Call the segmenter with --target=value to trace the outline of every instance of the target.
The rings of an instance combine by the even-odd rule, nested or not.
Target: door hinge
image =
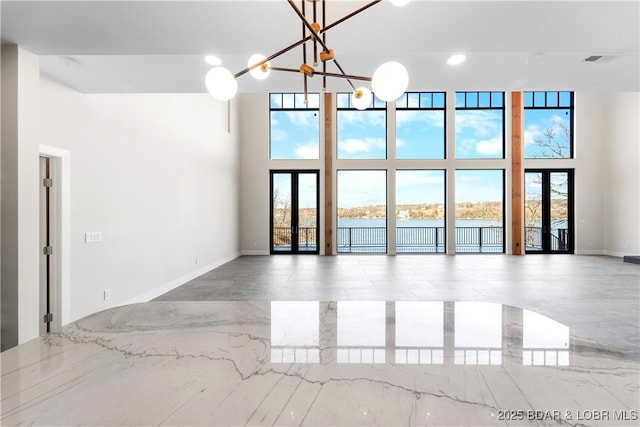
[[[52,313],[48,313],[43,316],[43,322],[45,323],[49,323],[53,321],[53,317]]]
[[[51,246],[45,246],[43,249],[43,255],[52,255],[53,253],[53,247]]]
[[[52,187],[53,185],[53,180],[50,178],[43,178],[43,186],[46,187]]]

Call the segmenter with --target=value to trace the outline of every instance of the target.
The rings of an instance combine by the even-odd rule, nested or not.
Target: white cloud
[[[478,137],[482,137],[495,134],[501,131],[502,119],[502,113],[498,111],[486,110],[470,110],[468,111],[460,111],[456,113],[455,128],[456,126],[456,134],[460,134],[465,132],[469,132]]]
[[[305,128],[314,127],[318,127],[318,120],[317,113],[313,113],[309,111],[287,111],[286,115],[289,121],[293,126]]]
[[[339,126],[347,125],[353,127],[357,126],[362,127],[382,127],[386,126],[386,115],[384,111],[376,111],[372,110],[366,111],[354,111],[349,110],[345,111],[340,111],[338,117]]]
[[[295,152],[296,158],[303,159],[319,159],[319,147],[317,143],[312,142],[304,145],[299,145],[295,148]]]
[[[354,138],[350,138],[340,142],[340,151],[348,153],[368,152],[375,148],[385,148],[385,141],[379,138],[368,138],[360,139]]]
[[[502,153],[502,138],[497,137],[487,140],[480,141],[476,145],[476,150],[479,154],[488,155],[498,155]]]
[[[535,124],[531,124],[527,126],[527,127],[524,131],[524,142],[525,146],[535,144],[535,139],[539,138],[542,134],[542,132],[539,127]]]

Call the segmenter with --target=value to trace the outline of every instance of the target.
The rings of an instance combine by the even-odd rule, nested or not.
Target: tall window
[[[396,158],[401,159],[445,159],[445,92],[412,92],[403,94],[396,102]]]
[[[396,235],[397,253],[445,253],[445,170],[397,170],[396,175]]]
[[[337,253],[387,253],[387,232],[386,219],[387,215],[386,194],[386,170],[337,170]]]
[[[372,103],[367,110],[357,110],[351,105],[351,93],[337,93],[337,159],[386,159],[387,155],[386,134],[386,103],[374,96]]]
[[[319,94],[308,94],[308,103],[304,104],[304,94],[292,93],[271,93],[270,98],[270,159],[319,159]]]
[[[484,158],[499,159],[504,158],[504,92],[456,92],[456,105],[455,126],[456,144],[455,151],[457,159],[479,159]]]
[[[504,170],[456,170],[455,179],[456,205],[456,252],[473,252],[477,253],[492,252],[504,252]]]
[[[573,92],[524,92],[524,134],[525,144],[524,152],[525,158],[573,158],[573,131],[574,99]]]

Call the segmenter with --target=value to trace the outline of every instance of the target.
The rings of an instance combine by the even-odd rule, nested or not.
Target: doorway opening
[[[525,174],[525,233],[526,253],[574,253],[574,243],[575,239],[573,219],[574,203],[574,193],[573,170],[539,169],[526,169]]]
[[[270,213],[271,230],[270,235],[270,254],[319,254],[319,194],[319,170],[284,170],[282,171],[270,171],[270,190],[271,194]]]

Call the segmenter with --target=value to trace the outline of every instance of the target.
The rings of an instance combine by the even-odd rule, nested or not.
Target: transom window
[[[504,158],[504,92],[456,92],[455,132],[456,138],[455,151],[457,159],[479,159],[484,158],[499,159]]]
[[[524,92],[524,152],[525,158],[573,158],[573,128],[574,106],[574,92],[566,92],[548,91],[546,92]]]
[[[308,103],[304,103],[304,93],[272,93],[269,98],[270,102],[270,159],[319,159],[319,122],[319,93],[308,93]]]
[[[446,97],[444,92],[410,92],[402,95],[396,102],[396,159],[445,159],[445,119]]]

